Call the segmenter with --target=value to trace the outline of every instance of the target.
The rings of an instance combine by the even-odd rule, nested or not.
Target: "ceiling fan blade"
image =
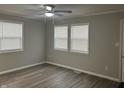
[[[63,16],[63,14],[53,13],[58,16]]]
[[[64,10],[56,10],[53,12],[58,13],[72,13],[72,11],[66,10],[68,11]]]

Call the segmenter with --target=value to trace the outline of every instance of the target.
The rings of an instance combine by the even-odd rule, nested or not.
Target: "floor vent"
[[[79,71],[73,70],[73,72],[77,74],[81,74],[81,72]]]

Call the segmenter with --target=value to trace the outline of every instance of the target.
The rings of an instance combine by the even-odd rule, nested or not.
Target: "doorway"
[[[120,32],[121,30],[120,37],[120,61],[119,59],[120,63],[119,69],[120,71],[119,70],[120,74],[119,72],[120,76],[119,74],[120,77],[120,81],[123,82],[124,82],[124,19],[120,21]]]

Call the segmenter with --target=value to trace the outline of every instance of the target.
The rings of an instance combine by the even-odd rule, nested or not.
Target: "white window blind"
[[[88,40],[89,42],[88,37],[89,39],[88,34],[88,27],[89,29],[88,24],[83,24],[85,25],[71,25],[71,49],[69,50],[73,51],[80,52],[88,53],[88,42],[89,44]]]
[[[17,23],[5,22],[0,22],[0,49],[1,51],[12,50],[18,50],[22,49],[22,24],[21,23]]]
[[[54,31],[54,48],[57,49],[66,49],[68,48],[67,44],[68,46],[68,41],[67,43],[68,37],[68,26],[55,26]]]

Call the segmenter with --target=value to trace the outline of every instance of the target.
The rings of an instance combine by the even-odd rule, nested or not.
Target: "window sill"
[[[70,50],[70,51],[66,49],[56,48],[54,48],[55,51],[66,52],[77,54],[80,54],[89,55],[89,52],[83,51],[74,50]]]
[[[90,53],[87,51],[82,51],[74,50],[70,50],[70,53],[75,53],[84,54],[88,55]]]
[[[0,54],[5,53],[11,53],[25,51],[22,49],[13,49],[11,50],[0,50]]]
[[[66,49],[58,48],[54,48],[55,52],[56,51],[68,52],[68,50]]]

